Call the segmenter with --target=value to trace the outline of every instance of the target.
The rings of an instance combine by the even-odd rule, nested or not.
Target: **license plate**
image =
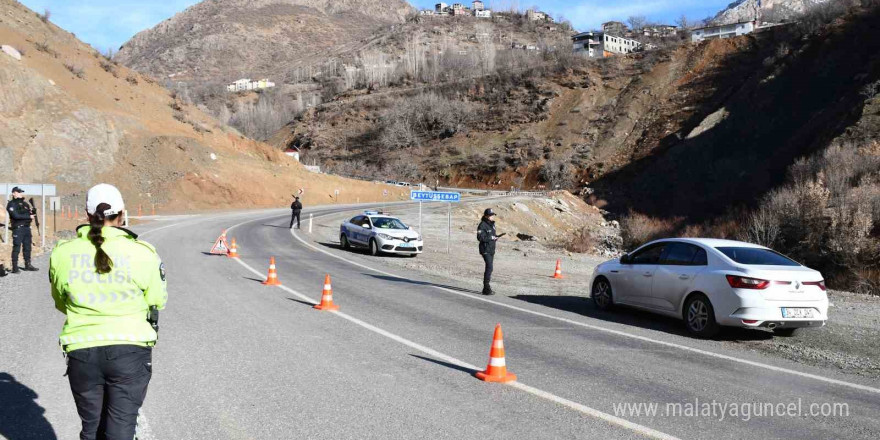
[[[400,244],[400,247],[405,248],[411,248],[416,247],[412,244],[410,243],[404,243]]]
[[[782,308],[782,314],[783,318],[814,318],[814,309],[810,308]]]

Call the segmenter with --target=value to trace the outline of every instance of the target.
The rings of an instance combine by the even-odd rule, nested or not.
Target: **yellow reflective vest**
[[[110,257],[112,264],[111,271],[106,274],[97,274],[94,265],[96,249],[88,238],[90,226],[81,226],[77,231],[77,238],[59,242],[51,253],[49,274],[52,295],[56,308],[67,316],[59,341],[66,351],[106,345],[131,344],[145,346],[154,345],[158,336],[147,320],[149,308],[154,305],[163,310],[167,300],[167,294],[164,267],[155,249],[147,243],[138,240],[135,234],[121,228],[103,227],[102,234],[105,239],[102,248]]]

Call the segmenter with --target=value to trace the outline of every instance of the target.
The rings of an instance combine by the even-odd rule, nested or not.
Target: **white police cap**
[[[109,216],[121,213],[125,208],[123,199],[121,193],[115,186],[107,184],[100,184],[91,188],[87,194],[87,213],[94,216],[97,207],[102,203],[110,204],[110,208],[105,210],[103,213],[105,216]]]

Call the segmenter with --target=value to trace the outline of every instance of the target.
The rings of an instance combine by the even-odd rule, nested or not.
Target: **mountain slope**
[[[403,22],[408,15],[416,11],[404,0],[208,0],[193,6],[152,28],[139,33],[121,48],[115,59],[128,67],[162,78],[174,75],[174,81],[229,81],[243,77],[261,78],[278,76],[295,64],[326,58],[328,53],[359,41],[381,26]]]
[[[825,0],[737,0],[721,11],[714,17],[713,22],[720,24],[724,24],[749,21],[753,20],[759,16],[764,20],[774,21],[793,18],[806,11],[810,6],[825,2]],[[827,0],[828,1],[839,1],[837,0]]]
[[[342,184],[342,179],[310,173],[275,149],[246,139],[193,107],[187,106],[149,78],[105,60],[92,48],[13,0],[0,0],[0,44],[12,46],[24,54],[19,60],[0,52],[0,181],[56,183],[65,205],[83,202],[83,190],[100,181],[112,182],[122,189],[130,206],[140,203],[162,203],[164,207],[177,209],[266,205],[276,205],[288,199],[291,191],[306,186],[313,203],[325,201],[324,197]],[[378,198],[379,190],[353,181],[342,198]]]

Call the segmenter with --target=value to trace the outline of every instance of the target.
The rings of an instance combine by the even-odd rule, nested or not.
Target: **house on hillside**
[[[612,56],[618,54],[627,54],[640,51],[644,49],[641,42],[635,40],[613,35],[604,34],[603,43],[603,56],[606,57]]]
[[[259,90],[275,87],[275,84],[267,79],[263,79],[255,81],[247,78],[243,79],[240,79],[227,86],[227,91],[231,92],[235,92]]]
[[[298,147],[291,145],[284,152],[284,154],[295,159],[296,161],[300,161],[300,150]]]
[[[474,11],[483,11],[485,8],[484,2],[479,0],[475,0],[473,3],[473,7],[472,7]]]
[[[456,16],[461,16],[470,15],[467,9],[463,4],[459,3],[456,3],[452,5],[451,10],[451,15]]]
[[[572,36],[573,47],[574,53],[583,55],[592,58],[602,57],[604,49],[604,35],[600,32],[585,32]]]
[[[433,10],[427,9],[429,10],[422,10],[420,11],[420,15],[425,16],[431,16],[435,15],[435,11]]]
[[[547,13],[532,9],[528,9],[526,15],[529,21],[552,21],[552,19]]]
[[[628,28],[624,23],[616,21],[610,21],[602,24],[602,30],[603,34],[611,34],[619,36],[623,36],[627,32]]]
[[[442,3],[437,3],[435,6],[435,13],[438,15],[448,15],[449,13],[449,9],[448,4],[441,2]]]
[[[475,17],[480,18],[492,18],[492,12],[491,10],[487,10],[483,9],[485,10],[475,10],[474,13]]]
[[[672,37],[678,34],[678,27],[671,25],[650,25],[642,28],[640,33],[646,37],[663,38]]]
[[[692,42],[697,42],[714,39],[722,39],[749,34],[755,31],[758,24],[754,21],[743,22],[721,25],[711,26],[694,29],[691,34],[692,36]]]

